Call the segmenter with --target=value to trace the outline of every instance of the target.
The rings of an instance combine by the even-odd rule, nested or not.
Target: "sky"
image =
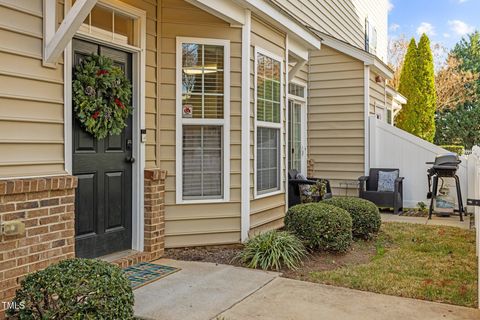
[[[433,43],[439,43],[449,49],[453,48],[456,43],[464,36],[480,28],[480,0],[389,0],[390,4],[389,21],[389,38],[397,37],[403,34],[409,39],[414,36],[417,40],[423,32],[427,33]]]

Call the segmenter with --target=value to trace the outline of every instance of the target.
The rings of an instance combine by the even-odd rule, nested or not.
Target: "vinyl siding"
[[[381,113],[382,117],[386,117],[386,112],[385,114],[386,106],[386,99],[385,82],[382,78],[381,82],[377,83],[375,79],[377,75],[373,72],[370,72],[370,91],[369,89],[370,97],[369,114],[374,115],[377,113]],[[384,118],[382,120],[386,121]]]
[[[255,148],[256,148],[255,141],[255,95],[255,47],[268,51],[277,56],[282,57],[284,61],[283,65],[285,69],[285,35],[281,32],[273,27],[261,21],[258,17],[252,16],[251,31],[251,66],[250,70],[251,76],[251,94],[250,126],[251,130],[250,143],[250,167],[251,177],[250,182],[251,186],[250,219],[250,236],[266,230],[282,227],[286,210],[285,197],[285,193],[278,194],[262,198],[256,199],[254,190],[256,169]],[[285,129],[286,125],[285,100],[285,74],[283,69],[283,90],[282,103],[283,125],[281,151],[281,155],[282,163],[280,185],[285,184],[285,166],[286,140]]]
[[[8,0],[0,0],[0,58],[0,177],[25,176],[34,176],[64,173],[63,116],[63,64],[62,59],[58,64],[57,68],[47,68],[42,66],[42,52],[43,8],[41,0],[18,1]],[[60,2],[58,6],[59,11],[63,13],[63,6]],[[59,15],[59,22],[63,16]]]
[[[241,206],[240,202],[241,172],[241,28],[233,28],[223,21],[183,1],[177,0],[163,0],[161,11],[161,60],[160,103],[159,107],[160,117],[160,140],[158,144],[160,157],[160,167],[168,171],[166,182],[165,213],[165,244],[167,248],[190,246],[227,244],[240,242],[240,216]],[[176,124],[175,96],[176,42],[176,36],[189,37],[229,39],[231,55],[230,60],[231,73],[230,78],[231,82],[230,95],[230,172],[225,174],[230,174],[230,202],[226,203],[196,204],[176,204],[176,165],[182,165],[176,162],[175,156],[176,144],[175,136]]]
[[[371,24],[376,26],[378,37],[377,55],[385,62],[387,58],[388,10],[388,0],[271,0],[275,3],[280,6],[290,14],[305,24],[349,43],[359,48],[364,49],[365,45],[365,19],[368,17]]]
[[[63,54],[60,58],[56,68],[43,67],[42,60],[43,4],[42,0],[0,0],[0,62],[0,177],[41,176],[65,173],[64,154],[64,83]],[[147,101],[146,122],[147,126],[146,167],[154,167],[156,159],[156,134],[155,130],[156,116],[156,5],[154,0],[124,0],[129,4],[147,11],[147,60],[146,91]],[[57,6],[57,21],[59,25],[63,18],[64,0],[59,0]]]
[[[355,180],[364,173],[364,67],[363,63],[328,47],[322,46],[322,50],[311,53],[309,64],[310,71],[308,97],[308,158],[315,160],[314,171],[314,176],[330,179],[334,194],[346,195],[344,187],[340,188],[339,184],[341,180]],[[356,190],[351,189],[351,195],[356,194]]]

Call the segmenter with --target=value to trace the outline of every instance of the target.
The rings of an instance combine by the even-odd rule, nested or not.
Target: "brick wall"
[[[4,318],[3,302],[11,301],[22,278],[28,273],[42,269],[61,260],[74,257],[75,233],[74,229],[75,213],[74,209],[75,191],[78,182],[76,177],[66,176],[15,180],[0,180],[0,221],[20,220],[25,223],[25,234],[17,236],[0,236],[0,319]]]

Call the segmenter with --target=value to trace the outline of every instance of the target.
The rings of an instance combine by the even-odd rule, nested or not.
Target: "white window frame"
[[[254,124],[254,142],[254,198],[257,199],[271,196],[284,193],[284,171],[285,173],[283,146],[284,148],[284,79],[284,60],[283,58],[268,51],[260,47],[255,46],[254,51]],[[280,122],[276,123],[257,120],[257,76],[258,60],[257,58],[258,54],[261,54],[275,60],[280,62]],[[279,129],[280,138],[279,141],[279,155],[280,159],[279,178],[279,188],[280,189],[268,192],[259,192],[257,189],[257,179],[258,175],[257,170],[257,149],[258,143],[257,128],[259,127]]]
[[[302,107],[302,112],[301,116],[302,126],[303,129],[301,133],[302,148],[301,163],[301,171],[305,176],[307,175],[308,149],[308,141],[307,137],[308,131],[308,125],[307,110],[308,106],[307,101],[308,90],[308,86],[307,82],[298,79],[294,79],[289,82],[296,85],[304,87],[304,96],[299,96],[288,93],[288,101],[293,100],[294,102],[301,103]],[[288,131],[288,122],[286,125]],[[289,112],[288,108],[285,112]],[[290,152],[288,145],[288,152]]]
[[[176,37],[176,135],[176,204],[183,204],[214,203],[226,202],[230,202],[230,41],[223,39],[200,38],[188,37]],[[224,47],[224,119],[197,119],[183,118],[182,107],[182,45],[185,43],[192,43],[204,45],[215,45]],[[223,197],[216,199],[183,199],[183,124],[188,125],[223,125]]]

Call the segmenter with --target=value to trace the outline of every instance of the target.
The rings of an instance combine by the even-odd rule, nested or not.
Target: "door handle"
[[[133,163],[135,162],[135,158],[132,156],[127,156],[125,159],[126,162],[134,164]]]

